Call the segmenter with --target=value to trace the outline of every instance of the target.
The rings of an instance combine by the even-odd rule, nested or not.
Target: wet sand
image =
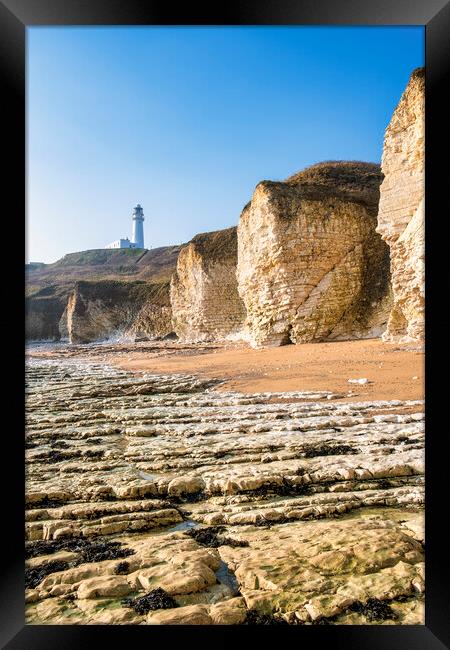
[[[368,340],[305,344],[255,350],[249,347],[237,346],[218,347],[187,354],[182,351],[165,355],[161,350],[156,353],[134,352],[130,350],[126,357],[111,354],[107,361],[125,370],[143,371],[166,374],[177,373],[192,373],[202,378],[223,379],[224,383],[218,388],[227,391],[238,391],[242,393],[326,390],[345,394],[346,401],[377,400],[415,400],[424,398],[424,350],[416,345],[385,343],[378,339]],[[349,384],[348,379],[368,378],[369,384]]]

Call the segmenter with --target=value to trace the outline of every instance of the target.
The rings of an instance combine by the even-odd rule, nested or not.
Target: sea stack
[[[239,331],[242,327],[245,317],[244,305],[238,293],[236,274],[237,258],[237,232],[236,227],[197,235],[180,251],[176,271],[172,277],[170,294],[173,316],[173,329],[182,341],[200,341],[219,340]]]
[[[389,249],[376,231],[379,188],[382,178],[379,165],[371,163],[338,161],[315,164],[282,182],[263,181],[257,185],[252,198],[242,212],[238,228],[238,288],[247,310],[247,327],[254,346],[274,345],[378,336],[385,330],[389,308]]]

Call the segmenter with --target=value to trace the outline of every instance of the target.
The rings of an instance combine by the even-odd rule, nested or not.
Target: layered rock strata
[[[61,337],[61,332],[60,323],[64,322],[65,307],[67,300],[66,292],[58,287],[53,285],[37,291],[26,297],[25,304],[26,317],[25,322],[25,331],[26,339],[31,341],[44,340],[59,340]],[[65,332],[63,328],[63,338]]]
[[[244,305],[238,293],[236,276],[237,254],[237,232],[235,227],[227,229],[198,235],[181,250],[178,259],[176,271],[172,278],[170,292],[173,315],[173,329],[182,341],[200,341],[221,339],[240,330],[245,317]]]
[[[31,362],[27,374],[26,488],[27,622],[35,624],[241,624],[250,623],[423,624],[423,402],[345,402],[328,391],[283,393],[283,401],[273,401],[281,395],[267,393],[247,395],[214,391],[214,384],[186,375],[134,375],[97,365],[84,365],[77,359]],[[157,604],[161,588],[176,603],[167,610]],[[135,609],[124,598],[139,602]]]
[[[118,336],[155,337],[164,336],[171,332],[171,313],[168,284],[152,284],[141,281],[134,282],[101,281],[97,282],[79,281],[69,299],[65,315],[67,332],[71,343],[86,343]]]
[[[425,281],[424,258],[424,146],[425,78],[424,67],[414,71],[386,130],[385,134],[382,161],[382,170],[384,177],[380,190],[380,198],[377,229],[390,248],[392,286],[394,301],[384,339],[389,340],[403,338],[415,340],[424,340],[424,285]]]
[[[69,335],[67,321],[67,303],[77,281],[102,282],[147,281],[154,285],[158,283],[168,284],[175,268],[180,246],[170,246],[144,251],[133,249],[103,249],[83,251],[69,254],[52,264],[26,264],[26,339],[35,341],[67,339]],[[160,317],[149,308],[142,315],[142,319],[148,323]],[[99,299],[101,299],[100,291],[102,286],[109,290],[110,285],[106,282],[98,285]],[[166,298],[163,306],[168,306],[169,302]],[[167,286],[161,290],[167,294]]]
[[[242,212],[238,228],[238,289],[247,309],[247,326],[255,345],[268,345],[378,336],[385,329],[389,307],[389,263],[388,248],[375,231],[381,173],[378,165],[366,163],[332,162],[315,165],[281,182],[263,181],[258,184],[251,200]]]

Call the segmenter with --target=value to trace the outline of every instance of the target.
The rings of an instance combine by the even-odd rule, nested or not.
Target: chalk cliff
[[[282,182],[263,181],[257,185],[252,198],[242,212],[238,227],[238,289],[247,310],[246,326],[255,345],[277,345],[338,339],[379,336],[385,328],[390,305],[388,248],[376,231],[379,188],[382,176],[378,165],[358,162],[328,162],[314,165]]]
[[[26,264],[26,340],[59,339],[69,337],[67,322],[67,305],[70,297],[73,293],[76,282],[86,280],[90,282],[115,281],[130,281],[133,287],[133,281],[144,281],[155,285],[159,283],[165,284],[166,308],[168,304],[168,285],[171,275],[175,268],[180,246],[167,246],[144,251],[133,249],[106,250],[98,249],[71,253],[52,264]],[[150,300],[143,309],[139,318],[145,331],[154,332],[154,324],[158,321],[159,305],[154,308]],[[102,287],[107,289],[110,285],[106,283],[97,285],[96,299],[102,299],[100,292]],[[112,318],[111,325],[122,322],[120,315],[120,305],[116,317]],[[154,293],[155,289],[149,292]]]
[[[221,339],[241,329],[245,316],[244,304],[238,294],[236,274],[237,256],[237,237],[236,226],[224,230],[196,235],[179,253],[176,271],[172,277],[170,294],[173,314],[173,329],[183,341],[200,341]]]
[[[81,281],[76,283],[75,288],[68,301],[66,313],[68,337],[72,343],[85,343],[119,336],[152,337],[163,336],[171,332],[171,314],[168,283],[151,284],[141,281],[132,282],[104,281],[93,282]]]
[[[386,130],[385,134],[382,161],[382,171],[385,176],[380,188],[380,198],[377,229],[390,248],[392,286],[394,299],[387,329],[383,337],[386,340],[401,339],[420,340],[424,339],[424,283],[425,279],[424,262],[424,144],[425,80],[424,67],[414,71]]]
[[[43,288],[26,297],[25,304],[26,317],[25,321],[26,329],[26,340],[57,340],[61,337],[59,324],[64,313],[67,297],[65,289],[57,286],[52,285]]]

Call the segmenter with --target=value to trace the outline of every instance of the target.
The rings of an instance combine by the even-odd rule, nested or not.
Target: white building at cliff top
[[[144,249],[144,239],[143,226],[144,218],[142,205],[138,204],[133,211],[132,219],[133,223],[132,232],[132,237],[131,241],[127,238],[117,240],[105,246],[106,249],[122,249],[129,248]]]

